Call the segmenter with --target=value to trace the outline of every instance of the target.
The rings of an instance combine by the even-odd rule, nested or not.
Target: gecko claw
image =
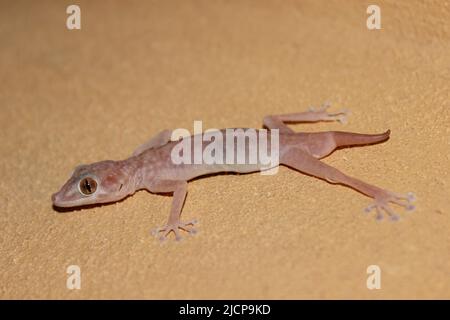
[[[343,109],[336,112],[327,114],[329,120],[337,121],[342,124],[347,124],[348,122],[348,116],[350,115],[350,111],[347,109]]]
[[[377,213],[376,218],[374,218],[378,221],[382,221],[384,218],[384,217],[381,213]]]
[[[349,112],[346,110],[342,110],[336,115],[330,115],[334,117],[335,117],[336,121],[337,121],[344,125],[348,123],[348,118]]]
[[[416,197],[414,193],[410,192],[408,192],[406,196],[407,196],[407,199],[411,202],[415,201],[416,199]]]
[[[174,223],[168,224],[162,227],[157,228],[151,231],[152,236],[157,236],[161,242],[166,241],[168,237],[168,236],[172,231],[175,235],[175,239],[176,241],[180,241],[184,238],[181,236],[180,230],[186,231],[187,232],[192,235],[196,234],[197,232],[198,231],[194,228],[188,226],[194,226],[197,222],[196,218],[187,222],[185,222],[179,221]]]
[[[387,191],[375,197],[375,200],[373,204],[369,205],[364,211],[367,213],[371,212],[374,208],[376,211],[376,220],[381,221],[383,218],[383,212],[387,213],[391,221],[398,221],[401,217],[398,215],[390,208],[389,203],[393,203],[405,208],[405,210],[410,211],[414,210],[415,206],[411,203],[416,199],[411,192],[405,195],[392,193]]]

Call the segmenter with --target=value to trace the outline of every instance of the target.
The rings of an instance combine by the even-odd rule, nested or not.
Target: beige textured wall
[[[67,31],[65,25],[67,1],[16,1],[0,4],[0,138],[0,298],[9,298],[347,298],[450,298],[449,267],[450,256],[449,91],[450,67],[450,2],[437,1],[376,1],[382,11],[382,30],[370,31],[366,29],[367,1],[81,1],[82,31]],[[395,207],[402,217],[398,223],[378,222],[361,212],[371,200],[347,188],[333,185],[282,167],[277,176],[225,175],[190,182],[183,217],[200,219],[200,234],[178,244],[172,241],[163,246],[148,234],[150,229],[165,223],[171,198],[141,192],[117,204],[61,213],[52,210],[50,195],[58,189],[76,165],[106,159],[123,159],[153,134],[165,128],[192,128],[192,120],[204,120],[205,127],[260,126],[264,114],[300,111],[330,99],[336,108],[347,107],[353,112],[346,127],[333,123],[292,126],[301,131],[341,130],[372,133],[392,129],[391,139],[384,144],[338,151],[323,161],[363,180],[399,192],[414,191],[418,198],[416,211],[408,214]],[[66,287],[66,267],[72,263],[81,266],[82,290],[69,291]],[[382,268],[382,290],[366,289],[366,268],[373,263]]]

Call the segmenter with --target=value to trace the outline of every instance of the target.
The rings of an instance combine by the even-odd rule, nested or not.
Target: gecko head
[[[74,207],[92,204],[112,202],[120,200],[130,194],[129,185],[129,176],[122,166],[120,162],[112,161],[103,161],[92,164],[77,166],[69,179],[58,192],[52,195],[52,201],[54,206],[59,207]]]

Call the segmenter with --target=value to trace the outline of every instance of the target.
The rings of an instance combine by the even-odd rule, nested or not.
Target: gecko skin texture
[[[188,181],[200,176],[221,172],[229,172],[244,173],[262,171],[262,166],[255,165],[217,164],[173,164],[170,152],[180,141],[170,141],[172,130],[164,130],[136,150],[128,159],[116,161],[109,160],[76,167],[71,177],[58,192],[51,196],[54,207],[75,207],[119,201],[139,190],[145,189],[152,193],[173,194],[173,200],[167,224],[152,231],[161,240],[165,240],[172,231],[177,239],[181,240],[181,230],[192,234],[196,233],[196,220],[182,222],[180,218],[187,191]],[[379,143],[388,139],[390,134],[389,130],[381,134],[364,134],[336,131],[305,133],[295,132],[286,125],[290,123],[310,123],[322,121],[346,121],[347,111],[328,113],[326,109],[330,106],[326,104],[317,109],[311,108],[307,112],[267,116],[262,120],[266,129],[279,129],[279,164],[309,175],[314,176],[334,184],[345,185],[375,200],[365,209],[366,213],[375,210],[377,219],[382,220],[384,211],[393,220],[397,220],[398,216],[390,207],[391,202],[408,210],[413,210],[414,194],[398,194],[369,184],[345,174],[337,169],[319,161],[338,148]],[[193,140],[193,136],[186,138]]]

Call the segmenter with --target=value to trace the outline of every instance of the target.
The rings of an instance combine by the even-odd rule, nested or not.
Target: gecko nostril
[[[56,193],[52,194],[51,198],[53,203],[54,201],[55,203],[56,197]]]

